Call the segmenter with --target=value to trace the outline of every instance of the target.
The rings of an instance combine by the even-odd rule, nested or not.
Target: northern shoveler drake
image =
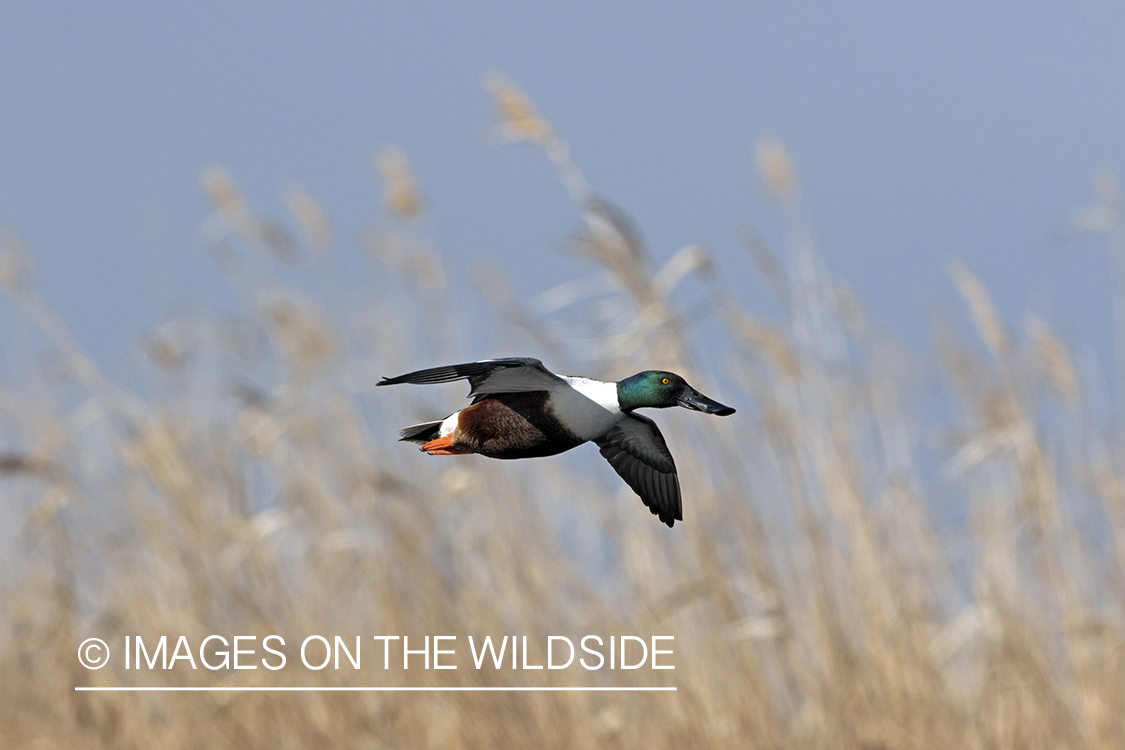
[[[724,417],[736,411],[701,394],[674,372],[647,370],[615,383],[554,374],[533,358],[507,358],[430,368],[379,381],[377,385],[445,383],[468,378],[472,404],[444,419],[414,425],[401,430],[401,440],[420,444],[430,455],[479,454],[501,460],[548,456],[563,452],[593,440],[609,463],[658,518],[670,527],[682,518],[681,495],[674,460],[655,422],[634,412],[640,408],[664,408],[678,406]]]

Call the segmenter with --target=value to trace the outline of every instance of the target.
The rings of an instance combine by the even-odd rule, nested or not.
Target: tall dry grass
[[[289,225],[256,214],[224,169],[208,168],[202,182],[215,210],[205,225],[210,250],[246,304],[244,319],[188,318],[165,323],[142,344],[160,379],[149,395],[132,394],[99,371],[37,294],[28,253],[15,235],[3,241],[0,281],[49,354],[27,384],[0,383],[4,452],[0,458],[8,550],[0,660],[0,745],[7,747],[604,747],[1111,748],[1125,745],[1125,486],[1119,442],[1089,400],[1067,347],[1039,320],[1017,333],[1001,322],[984,287],[963,264],[950,269],[981,339],[966,341],[940,328],[930,362],[889,340],[866,318],[859,300],[825,271],[808,233],[796,173],[781,144],[763,140],[756,155],[764,186],[788,219],[790,241],[781,259],[748,237],[748,251],[786,311],[775,321],[753,314],[736,295],[739,267],[716,272],[705,248],[685,247],[658,267],[625,215],[595,195],[551,126],[510,82],[492,77],[497,137],[541,146],[585,216],[571,249],[597,267],[597,278],[567,281],[532,305],[515,298],[496,271],[475,279],[501,320],[495,334],[469,330],[439,250],[424,234],[425,201],[401,153],[380,153],[386,212],[363,240],[379,289],[361,309],[316,301],[289,280],[339,251],[327,212],[299,186],[286,192]],[[462,387],[372,392],[376,377],[468,356],[539,353],[558,369],[616,378],[648,366],[677,370],[707,393],[743,408],[730,420],[662,412],[660,422],[678,460],[686,519],[672,531],[657,523],[591,450],[525,463],[429,458],[393,441],[397,428],[460,403]],[[126,634],[210,635],[305,635],[462,635],[529,635],[675,635],[675,672],[411,670],[206,672],[125,672],[119,656],[106,670],[86,671],[74,659],[78,642],[92,634],[119,645]],[[153,685],[676,685],[678,693],[186,694],[77,693],[74,686]],[[700,371],[690,338],[697,315],[678,306],[672,292],[688,276],[701,278],[724,332],[705,354],[718,367]],[[930,370],[942,373],[944,409],[937,425],[920,417]],[[486,351],[465,351],[465,342],[493,338],[506,342]]]

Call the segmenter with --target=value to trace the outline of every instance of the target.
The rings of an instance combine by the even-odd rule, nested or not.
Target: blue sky
[[[1093,351],[1110,366],[1110,295],[1104,239],[1062,233],[1068,211],[1092,201],[1095,170],[1125,171],[1125,5],[1118,3],[819,3],[787,2],[671,4],[390,3],[255,5],[203,1],[189,5],[41,3],[7,6],[0,18],[0,223],[17,227],[37,255],[43,292],[95,358],[112,369],[142,333],[185,302],[214,310],[233,305],[233,296],[204,252],[199,229],[207,211],[197,178],[204,164],[221,161],[234,173],[254,208],[281,216],[280,193],[292,179],[302,183],[327,206],[342,240],[341,254],[357,254],[355,236],[376,211],[379,189],[369,162],[376,147],[395,144],[412,160],[431,209],[427,232],[462,270],[483,259],[505,263],[524,297],[589,270],[554,251],[580,218],[542,156],[530,148],[499,148],[484,137],[491,106],[480,85],[483,73],[497,70],[522,86],[564,137],[595,189],[633,214],[658,260],[693,242],[706,243],[732,278],[743,276],[749,306],[772,311],[737,239],[742,226],[755,226],[775,249],[781,247],[782,218],[755,183],[751,167],[754,143],[765,134],[781,138],[797,161],[814,230],[829,269],[853,286],[879,324],[921,348],[928,339],[935,308],[959,304],[943,267],[950,256],[961,257],[991,289],[1006,320],[1019,325],[1028,310],[1047,317],[1070,342]]]

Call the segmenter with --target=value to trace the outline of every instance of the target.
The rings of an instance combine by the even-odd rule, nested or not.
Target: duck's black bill
[[[714,414],[720,416],[727,416],[735,413],[735,409],[731,408],[705,396],[692,388],[688,387],[678,400],[678,404],[682,407],[698,411],[709,414]]]

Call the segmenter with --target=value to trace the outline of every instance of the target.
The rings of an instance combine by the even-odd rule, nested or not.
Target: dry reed
[[[941,333],[933,350],[948,390],[936,455],[916,411],[927,366],[871,328],[856,301],[822,268],[804,223],[795,168],[778,141],[758,148],[762,179],[790,221],[791,243],[780,260],[752,239],[752,256],[780,298],[786,317],[768,322],[742,307],[731,276],[717,277],[703,248],[684,248],[659,269],[625,214],[593,193],[552,126],[511,82],[492,77],[500,136],[542,146],[586,217],[573,251],[598,267],[598,279],[560,285],[547,307],[579,311],[582,327],[514,300],[497,274],[483,279],[512,339],[547,353],[559,370],[576,361],[591,375],[621,377],[643,367],[668,367],[741,410],[728,421],[662,413],[661,424],[677,458],[686,499],[685,522],[671,531],[656,522],[590,450],[523,464],[425,457],[392,441],[396,428],[458,401],[462,391],[370,393],[375,377],[465,356],[439,250],[398,222],[418,220],[424,203],[402,153],[381,152],[388,215],[365,242],[378,275],[399,280],[394,305],[376,302],[355,321],[269,280],[270,259],[320,263],[337,236],[318,201],[298,187],[287,198],[304,241],[254,212],[226,170],[209,166],[202,180],[214,207],[206,237],[246,306],[248,321],[173,321],[154,332],[144,346],[162,373],[154,395],[138,397],[101,374],[36,294],[23,244],[10,235],[0,254],[0,280],[55,354],[50,372],[22,387],[0,382],[5,441],[0,468],[10,544],[0,656],[0,745],[7,747],[533,747],[1113,748],[1125,738],[1125,486],[1119,441],[1101,431],[1065,345],[1040,321],[1030,322],[1025,343],[1004,328],[980,282],[961,264],[951,267],[986,347]],[[426,671],[228,672],[83,670],[73,651],[88,634],[118,645],[125,635],[165,633],[200,641],[206,635],[401,634],[552,635],[675,634],[675,672]],[[135,694],[74,692],[75,685],[407,685],[495,686],[549,684],[676,685],[677,693],[551,694]],[[720,373],[695,368],[687,317],[672,291],[689,274],[704,279],[725,328]],[[924,455],[945,459],[941,477],[928,476]]]

